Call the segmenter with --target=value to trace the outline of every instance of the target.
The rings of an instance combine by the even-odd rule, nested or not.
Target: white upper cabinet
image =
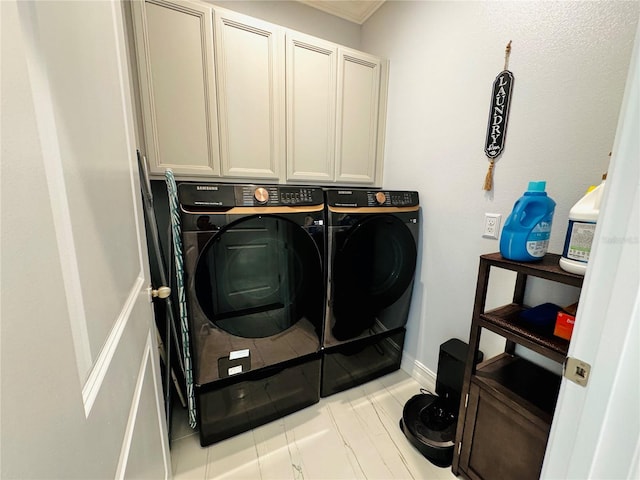
[[[161,174],[170,167],[176,175],[207,175],[216,176],[220,175],[215,77],[213,67],[213,48],[212,7],[197,2],[183,1],[177,3],[158,0],[132,1],[135,30],[137,57],[146,152],[149,162],[151,173]]]
[[[335,181],[342,183],[355,183],[372,184],[376,183],[378,170],[381,166],[383,144],[380,137],[385,133],[382,129],[384,122],[380,110],[386,110],[386,102],[381,107],[381,83],[384,78],[387,70],[379,58],[352,50],[341,48],[338,51],[338,95],[336,149],[336,170]]]
[[[254,178],[279,180],[284,166],[285,123],[284,72],[284,30],[272,24],[221,9],[214,12],[215,24],[216,67],[219,92],[218,105],[222,175],[226,177]]]
[[[335,140],[337,77],[337,45],[295,32],[287,32],[286,86],[287,96],[287,180],[314,181],[320,183],[334,181],[335,161]]]
[[[382,178],[388,61],[244,15],[194,0],[145,0],[132,2],[139,75],[140,94],[146,151],[152,174],[162,174],[170,167],[178,177],[212,176],[224,181],[258,181],[379,186]]]
[[[384,118],[386,106],[386,90],[387,64],[379,58],[296,32],[287,32],[286,84],[287,98],[287,181],[376,185],[381,181]]]

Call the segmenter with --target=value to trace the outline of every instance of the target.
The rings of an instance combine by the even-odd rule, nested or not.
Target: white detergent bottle
[[[561,268],[568,272],[581,275],[585,274],[590,255],[593,238],[600,209],[600,205],[606,182],[606,173],[600,185],[588,191],[572,208],[569,213],[569,222],[563,252],[559,264]]]

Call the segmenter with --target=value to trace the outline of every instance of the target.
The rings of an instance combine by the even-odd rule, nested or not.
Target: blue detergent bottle
[[[503,257],[511,260],[527,262],[541,260],[547,252],[556,202],[549,197],[545,191],[546,181],[531,181],[528,186],[528,190],[517,200],[511,213],[508,217],[503,228],[500,240],[500,252]]]

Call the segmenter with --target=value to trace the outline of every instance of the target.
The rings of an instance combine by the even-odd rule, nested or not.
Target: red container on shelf
[[[554,331],[555,336],[569,340],[570,341],[573,329],[575,320],[575,316],[573,316],[563,312],[558,312],[555,326]]]

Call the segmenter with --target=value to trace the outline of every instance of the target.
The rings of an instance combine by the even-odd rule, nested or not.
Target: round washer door
[[[291,327],[304,316],[314,318],[315,309],[322,308],[322,276],[320,255],[315,243],[305,230],[290,220],[276,216],[251,216],[236,221],[216,235],[205,245],[198,259],[194,281],[196,297],[199,305],[210,321],[219,328],[233,335],[248,338],[261,338],[275,335]]]
[[[398,301],[410,286],[414,276],[416,266],[417,252],[415,240],[409,228],[395,215],[377,215],[367,217],[348,231],[342,244],[336,253],[333,263],[333,310],[335,321],[332,334],[340,341],[355,337],[372,326],[378,313]]]

